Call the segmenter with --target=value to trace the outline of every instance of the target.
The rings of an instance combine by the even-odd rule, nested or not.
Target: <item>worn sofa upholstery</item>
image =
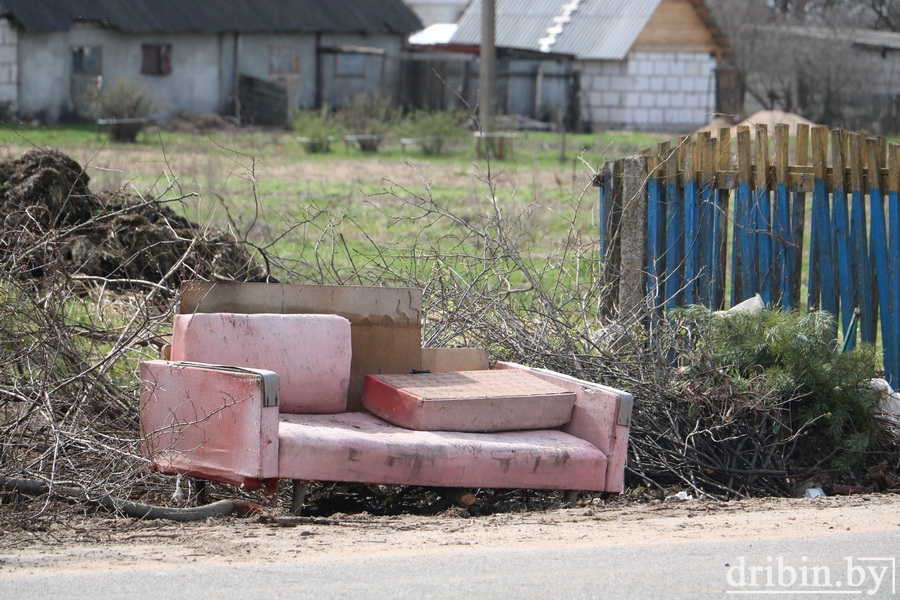
[[[559,428],[494,432],[417,431],[393,425],[364,410],[347,410],[346,394],[350,357],[340,349],[350,347],[348,322],[336,315],[203,313],[176,317],[170,358],[141,363],[140,415],[143,450],[157,470],[229,483],[252,489],[265,486],[272,490],[277,480],[357,482],[469,488],[529,488],[619,492],[622,488],[632,399],[629,393],[513,363],[497,363],[496,369],[519,369],[576,394],[571,419]]]

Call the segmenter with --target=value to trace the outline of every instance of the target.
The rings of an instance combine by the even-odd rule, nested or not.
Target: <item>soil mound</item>
[[[731,125],[726,119],[719,117],[697,131],[703,132],[707,131],[717,138],[719,127],[731,127],[731,138],[736,137],[738,127],[749,126],[751,135],[755,137],[757,126],[765,125],[770,135],[774,134],[775,124],[788,124],[790,136],[796,135],[797,125],[804,124],[811,126],[816,124],[795,113],[773,110],[763,110],[757,112],[735,125]]]
[[[238,128],[234,121],[215,113],[191,113],[183,111],[169,119],[157,123],[161,130],[165,131],[198,135],[221,131],[237,131]]]
[[[790,135],[796,135],[797,125],[804,124],[812,127],[816,124],[798,114],[775,110],[763,110],[753,114],[739,123],[738,126],[750,126],[751,134],[755,134],[757,126],[765,125],[770,133],[774,132],[774,128],[776,124],[788,124]]]
[[[73,275],[107,278],[123,283],[132,280],[159,282],[171,288],[188,278],[264,281],[266,273],[252,257],[243,241],[228,233],[201,227],[187,220],[160,202],[120,192],[93,193],[89,188],[89,177],[81,166],[68,156],[54,149],[36,149],[13,161],[0,161],[0,214],[4,215],[0,240],[0,263],[14,276],[45,277],[63,272]]]

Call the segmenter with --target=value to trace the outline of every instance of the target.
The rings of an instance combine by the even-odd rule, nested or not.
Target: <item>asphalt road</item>
[[[209,599],[285,598],[418,600],[423,599],[474,599],[709,598],[733,598],[817,596],[876,598],[900,598],[895,564],[900,560],[900,536],[894,531],[872,533],[842,532],[820,537],[795,537],[755,541],[721,539],[710,541],[603,546],[586,543],[564,549],[531,548],[512,550],[497,548],[427,550],[417,553],[374,552],[363,557],[328,559],[299,557],[293,561],[222,564],[211,563],[106,570],[13,572],[0,573],[0,599],[72,598]]]

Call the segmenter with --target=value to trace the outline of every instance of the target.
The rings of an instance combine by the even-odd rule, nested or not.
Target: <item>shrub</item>
[[[313,153],[322,153],[330,151],[330,143],[337,131],[333,111],[326,105],[319,110],[309,109],[300,109],[296,111],[292,119],[292,130],[299,135],[307,151]]]
[[[698,376],[712,369],[755,397],[759,406],[784,408],[784,436],[791,435],[809,423],[816,422],[815,429],[824,435],[835,458],[834,465],[842,470],[864,463],[866,453],[875,448],[881,428],[876,417],[880,394],[870,386],[870,380],[876,377],[876,352],[872,346],[864,344],[849,352],[842,353],[836,349],[836,323],[831,315],[823,311],[806,313],[768,309],[757,313],[715,314],[702,307],[686,309],[681,316],[698,341],[694,351],[682,356],[689,359],[688,373],[693,370]]]
[[[163,106],[152,97],[147,87],[125,79],[117,79],[110,85],[101,89],[94,89],[87,92],[85,98],[89,114],[92,118],[121,119],[144,119],[150,117]],[[134,142],[137,135],[143,127],[143,122],[112,124],[108,127],[111,140],[119,142]]]
[[[337,115],[338,121],[345,133],[363,137],[357,140],[362,150],[367,151],[377,151],[381,136],[385,135],[397,125],[402,110],[388,97],[377,95],[371,98],[363,94],[359,94],[343,105]]]
[[[425,154],[432,155],[440,154],[448,144],[463,137],[465,133],[465,114],[461,112],[443,111],[415,111],[404,121],[404,131],[409,137],[421,140],[420,147]]]

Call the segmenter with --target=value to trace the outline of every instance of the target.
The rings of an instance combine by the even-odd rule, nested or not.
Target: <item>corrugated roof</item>
[[[140,33],[179,32],[296,32],[303,33],[326,32],[356,32],[372,34],[386,33],[406,35],[422,28],[421,20],[400,0],[102,0],[1,0],[5,10],[25,31],[40,32],[68,30],[76,21],[94,22],[126,32]]]
[[[580,59],[601,60],[620,60],[624,58],[662,0],[580,0],[569,21],[561,24],[562,30],[549,47],[550,51],[573,55]],[[554,26],[554,17],[563,16],[573,5],[572,0],[496,0],[496,45],[502,47],[540,49],[542,39],[548,37],[548,30]],[[452,43],[479,44],[481,37],[481,0],[473,0],[461,19]]]

